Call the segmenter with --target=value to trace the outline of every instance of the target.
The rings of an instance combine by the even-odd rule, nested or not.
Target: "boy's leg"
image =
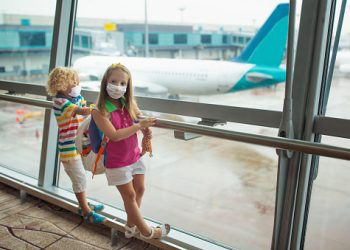
[[[65,170],[67,174],[70,178],[72,183],[72,187],[80,206],[81,210],[81,214],[84,218],[84,219],[88,220],[93,223],[102,223],[107,219],[103,216],[98,214],[91,210],[89,206],[87,201],[85,192],[86,188],[86,176],[85,171],[80,160],[72,160],[67,162],[62,162]]]
[[[65,171],[69,177],[72,183],[72,188],[75,194],[78,201],[79,205],[82,210],[82,215],[85,216],[90,213],[90,209],[87,202],[86,197],[85,191],[86,189],[86,175],[81,163],[81,161],[77,160],[72,160],[68,161],[62,161]]]
[[[88,204],[86,197],[86,193],[85,192],[81,192],[79,193],[75,193],[77,199],[80,207],[82,210],[82,215],[84,216],[88,215],[91,211],[91,210]]]

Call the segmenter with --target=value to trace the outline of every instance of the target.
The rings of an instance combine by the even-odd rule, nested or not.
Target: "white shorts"
[[[65,171],[69,177],[72,183],[72,188],[74,192],[74,193],[78,193],[85,192],[86,190],[86,175],[85,170],[80,159],[76,160],[62,161],[63,166]]]
[[[146,170],[146,168],[142,160],[140,158],[140,160],[133,164],[128,166],[117,168],[106,168],[106,172],[105,172],[108,183],[108,185],[113,186],[117,186],[126,184],[132,181],[133,180],[133,176],[139,174],[145,174]]]

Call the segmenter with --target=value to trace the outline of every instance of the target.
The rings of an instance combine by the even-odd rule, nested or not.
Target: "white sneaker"
[[[131,238],[137,235],[139,232],[138,227],[137,229],[136,225],[132,227],[130,227],[126,225],[124,226],[125,230],[125,238]]]

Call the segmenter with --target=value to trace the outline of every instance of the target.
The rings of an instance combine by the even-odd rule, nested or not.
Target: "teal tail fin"
[[[289,4],[279,4],[267,20],[251,40],[246,47],[242,52],[239,57],[235,58],[234,61],[239,62],[251,63],[252,64],[268,66],[274,66],[278,67],[280,65],[283,58],[286,45],[287,36],[288,30],[288,24]]]

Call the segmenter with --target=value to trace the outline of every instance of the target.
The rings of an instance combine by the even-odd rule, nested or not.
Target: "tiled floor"
[[[125,250],[130,249],[144,249],[151,250],[158,249],[149,244],[133,238],[129,239],[124,238],[122,234],[118,232],[118,240],[114,246],[111,245],[111,240],[110,236],[111,232],[110,228],[103,225],[95,225],[87,223],[77,215],[61,208],[40,200],[31,196],[27,196],[26,201],[22,203],[19,195],[19,191],[10,187],[0,183],[0,249],[12,249],[16,250],[25,249],[58,249],[63,250],[78,249],[121,249]]]

